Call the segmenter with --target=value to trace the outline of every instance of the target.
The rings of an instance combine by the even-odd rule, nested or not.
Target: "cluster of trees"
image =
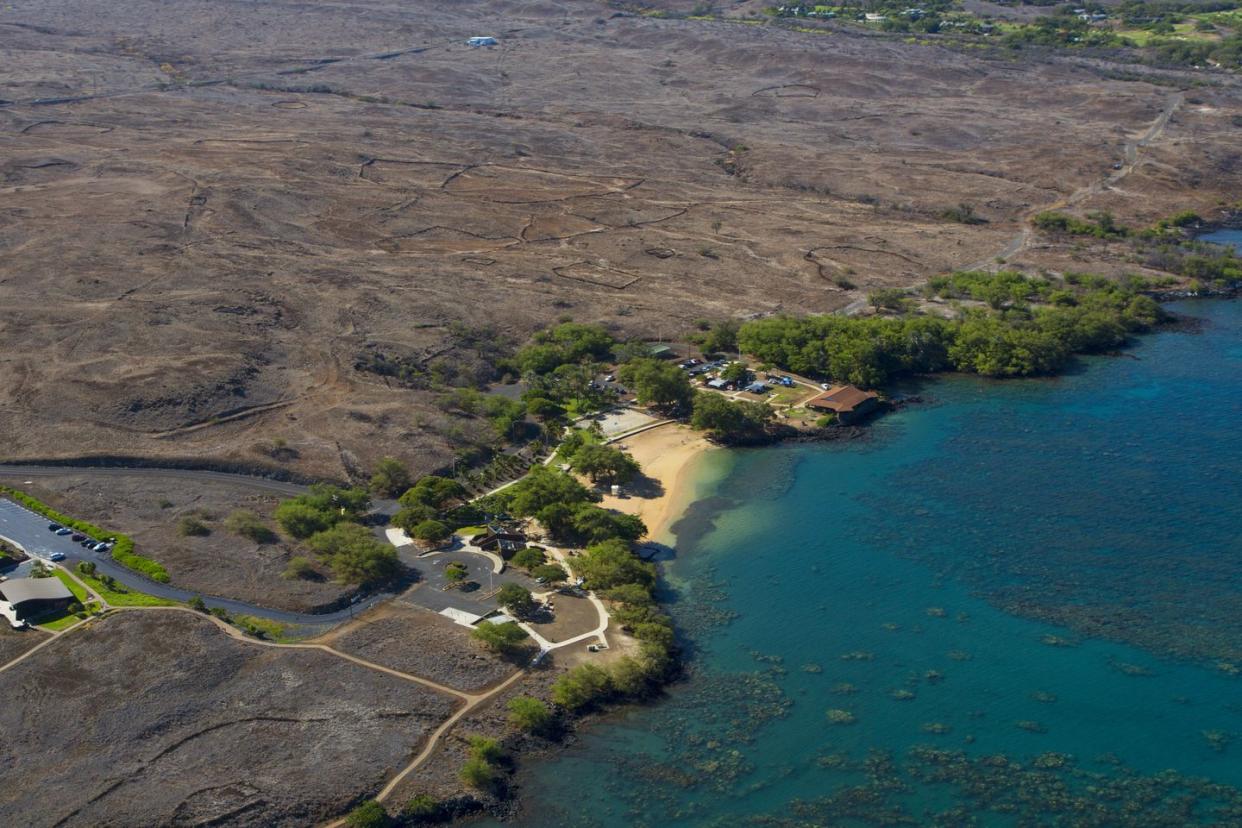
[[[570,465],[573,470],[590,478],[593,484],[627,484],[638,475],[641,470],[639,465],[627,452],[601,443],[592,432],[579,429],[569,432],[562,440],[560,453]]]
[[[962,275],[941,283],[935,290],[965,291],[971,296],[985,296],[991,307],[968,309],[956,320],[922,316],[865,319],[830,316],[764,319],[745,324],[738,335],[742,348],[763,360],[799,373],[819,375],[865,387],[881,386],[898,375],[956,370],[999,377],[1047,374],[1062,368],[1072,355],[1108,349],[1123,343],[1131,333],[1147,329],[1164,318],[1158,304],[1130,287],[1112,283],[1071,286],[1055,294],[1040,280],[1030,280],[1016,273]],[[1056,301],[1047,305],[1030,305],[1027,300],[1038,297]]]
[[[1232,34],[1216,40],[1162,39],[1153,39],[1150,44],[1154,51],[1156,59],[1159,63],[1189,66],[1203,66],[1213,64],[1228,68],[1242,67],[1242,35]]]
[[[613,662],[608,669],[589,663],[579,666],[558,679],[552,689],[553,702],[571,711],[580,710],[614,697],[641,698],[663,683],[673,668],[675,642],[670,618],[658,607],[653,591],[656,585],[655,566],[638,558],[631,550],[630,544],[620,539],[610,539],[588,547],[570,563],[586,585],[611,603],[611,616],[640,642],[638,653]]]
[[[536,333],[532,342],[519,350],[512,361],[523,375],[530,373],[547,375],[564,365],[577,364],[587,361],[598,362],[609,358],[616,341],[608,331],[598,325],[564,322],[552,328]]]
[[[1087,235],[1099,238],[1122,238],[1132,234],[1130,228],[1118,224],[1112,214],[1106,211],[1096,211],[1089,213],[1085,219],[1054,211],[1045,211],[1036,215],[1032,221],[1037,228],[1050,232],[1074,235]]]
[[[462,781],[471,787],[483,791],[493,791],[501,779],[501,765],[505,758],[505,753],[496,740],[479,736],[471,736],[469,740],[469,752],[468,757],[459,774]]]
[[[368,529],[358,523],[370,507],[370,494],[362,488],[343,488],[325,484],[315,484],[308,493],[283,502],[277,508],[275,515],[277,522],[286,533],[305,542],[331,570],[335,578],[342,583],[367,585],[382,582],[395,576],[401,567],[392,547],[376,538]],[[304,562],[296,563],[296,558],[288,573],[293,577],[308,577],[315,570]]]
[[[515,566],[524,570],[533,577],[554,585],[567,580],[567,573],[560,565],[548,562],[546,554],[538,548],[528,547],[517,552],[510,562]]]
[[[687,373],[674,364],[661,360],[649,358],[636,358],[618,368],[618,376],[633,392],[639,403],[652,406],[669,414],[685,413],[693,401],[694,391]]]
[[[757,438],[765,433],[773,418],[773,410],[764,402],[732,401],[719,394],[698,391],[694,398],[690,424],[693,428],[706,432],[711,439],[723,442],[744,442]]]
[[[590,542],[613,537],[636,540],[647,532],[640,518],[603,509],[596,504],[600,497],[586,488],[575,478],[558,470],[536,465],[522,481],[492,496],[488,505],[494,511],[505,511],[518,517],[535,517],[552,537],[568,542]]]
[[[451,536],[451,528],[445,518],[450,510],[464,501],[468,495],[463,486],[455,480],[434,475],[427,475],[405,491],[398,499],[401,508],[393,518],[393,524],[401,528],[413,538],[430,543],[439,543]]]
[[[1088,46],[1101,47],[1126,45],[1126,41],[1110,30],[1090,26],[1087,21],[1079,19],[1072,11],[1072,6],[1066,5],[1065,12],[1040,17],[1032,23],[1021,25],[1010,30],[1004,35],[1003,43],[1010,48],[1018,49],[1030,45],[1052,47],[1063,47],[1067,46],[1082,47]]]
[[[524,422],[527,412],[526,403],[495,394],[487,394],[471,388],[455,388],[440,398],[439,405],[443,410],[486,420],[490,425],[494,442],[516,441],[525,434]]]

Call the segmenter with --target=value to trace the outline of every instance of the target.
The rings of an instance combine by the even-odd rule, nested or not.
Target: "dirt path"
[[[1118,184],[1138,168],[1141,150],[1161,138],[1164,134],[1172,117],[1185,101],[1185,94],[1179,91],[1169,95],[1160,114],[1142,135],[1136,139],[1125,142],[1122,166],[1101,181],[1096,181],[1078,188],[1068,196],[1053,203],[1030,209],[1021,218],[1021,228],[1014,238],[1000,251],[993,256],[968,265],[964,270],[988,270],[998,264],[998,259],[1006,260],[1025,249],[1033,235],[1029,222],[1040,213],[1074,206],[1110,187]],[[843,310],[846,315],[857,312],[856,301]]]

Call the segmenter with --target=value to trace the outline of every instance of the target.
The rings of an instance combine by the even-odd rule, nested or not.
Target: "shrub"
[[[251,540],[258,544],[274,543],[277,539],[275,532],[265,525],[260,517],[252,511],[244,509],[239,509],[232,512],[225,518],[224,525],[228,531]]]
[[[382,805],[373,799],[364,802],[351,811],[346,818],[346,824],[352,828],[388,828],[393,822]]]
[[[178,532],[181,536],[188,537],[201,537],[211,535],[211,529],[196,516],[192,515],[188,515],[181,518],[178,527]]]
[[[463,766],[459,774],[462,781],[467,785],[478,790],[485,791],[491,790],[495,786],[497,779],[497,774],[492,765],[485,761],[476,757],[471,757]]]
[[[444,809],[440,802],[426,794],[418,794],[411,798],[402,811],[402,815],[409,821],[415,824],[432,823],[442,821],[445,817]]]
[[[83,574],[89,576],[94,576],[96,572],[97,567],[95,563],[90,561],[80,561],[77,566],[78,571]]]
[[[196,596],[191,597],[187,603],[190,608],[196,611],[205,613],[208,612],[207,606],[201,596],[194,595]]]
[[[552,714],[546,705],[538,699],[528,696],[513,698],[508,704],[509,715],[508,720],[512,726],[528,733],[536,734],[546,732],[552,720]]]
[[[521,650],[529,637],[521,627],[512,621],[498,624],[484,622],[475,627],[471,633],[472,638],[480,642],[490,650],[506,654],[510,654]]]
[[[478,736],[470,736],[468,740],[470,747],[470,755],[474,758],[480,759],[490,764],[495,764],[504,758],[504,753],[498,742],[494,739]]]
[[[609,695],[612,690],[611,678],[604,669],[594,664],[588,663],[580,665],[559,678],[552,686],[552,698],[555,703],[573,712],[599,702]]]
[[[292,556],[285,569],[282,573],[282,577],[286,579],[307,579],[314,578],[318,574],[312,562],[307,558],[303,556]]]

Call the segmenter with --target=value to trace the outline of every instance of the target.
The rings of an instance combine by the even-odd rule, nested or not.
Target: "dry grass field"
[[[376,352],[453,367],[476,361],[466,328],[492,327],[517,342],[560,316],[604,323],[627,335],[679,334],[699,318],[837,310],[865,298],[868,288],[914,284],[937,272],[991,261],[1005,250],[1023,265],[1063,267],[1075,253],[1033,242],[1012,250],[1023,216],[1074,196],[1077,208],[1108,207],[1125,220],[1146,221],[1186,208],[1210,212],[1239,192],[1237,84],[1227,76],[1172,75],[1070,55],[1006,54],[922,45],[859,31],[816,34],[725,21],[656,19],[597,2],[319,3],[133,2],[102,7],[75,0],[13,0],[0,16],[0,301],[0,426],[6,459],[118,455],[276,466],[307,476],[358,477],[382,454],[398,455],[423,472],[449,461],[465,426],[435,407],[432,392],[396,386],[354,367],[360,355]],[[1168,107],[1176,110],[1124,177],[1105,187],[1104,180]],[[971,226],[943,219],[943,209],[969,203],[988,223]],[[470,49],[463,40],[480,32],[500,38],[497,49]]]
[[[0,688],[7,701],[0,712],[5,735],[0,751],[6,770],[0,810],[12,825],[209,825],[302,826],[318,823],[372,790],[409,760],[419,742],[454,709],[456,699],[320,652],[269,649],[232,640],[205,619],[177,612],[133,612],[95,622],[0,674]]]

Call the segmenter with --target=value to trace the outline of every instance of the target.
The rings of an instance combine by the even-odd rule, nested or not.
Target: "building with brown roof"
[[[880,402],[876,392],[864,391],[852,385],[836,385],[806,403],[807,408],[834,413],[842,423],[856,422],[875,410]]]

